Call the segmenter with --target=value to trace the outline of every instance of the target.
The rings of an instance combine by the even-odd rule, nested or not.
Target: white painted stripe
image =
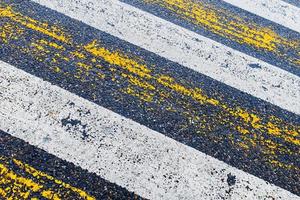
[[[281,0],[224,0],[224,1],[247,11],[255,14],[262,17],[274,22],[291,29],[295,31],[300,32],[300,8],[299,8],[288,3],[284,2]]]
[[[180,143],[148,128],[64,90],[3,62],[0,62],[0,129],[26,141],[60,158],[68,161],[97,174],[111,182],[116,183],[144,197],[152,199],[218,199],[222,197],[231,197],[231,199],[263,199],[269,196],[290,200],[299,198],[289,192],[235,168],[227,164]],[[78,120],[84,127],[79,124],[75,126],[68,125],[64,126],[61,120],[66,119]],[[226,181],[229,172],[236,177],[236,185],[229,187]],[[84,130],[88,136],[83,140]],[[225,192],[232,188],[230,194]]]
[[[57,0],[34,0],[34,1],[65,14],[71,17],[82,21],[94,27],[107,32],[113,35],[157,54],[168,59],[179,63],[194,70],[204,74],[233,87],[274,104],[297,114],[300,114],[300,77],[295,75],[252,57],[188,30],[126,4],[115,0],[67,0],[63,1]],[[262,69],[252,69],[249,64],[258,63]]]
[[[284,1],[295,6],[299,7],[300,9],[300,1],[298,0],[282,0]]]

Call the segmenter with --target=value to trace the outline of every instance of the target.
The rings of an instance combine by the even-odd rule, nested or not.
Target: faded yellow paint
[[[248,145],[242,142],[237,142],[237,145],[246,150],[249,150],[250,148]]]
[[[62,30],[55,26],[50,26],[46,23],[42,23],[29,17],[23,15],[12,10],[11,6],[6,6],[8,7],[2,8],[0,6],[0,18],[2,17],[6,17],[28,28],[42,33],[48,36],[56,39],[62,42],[68,43],[71,41],[71,37],[65,34]]]
[[[128,79],[130,83],[143,89],[146,91],[148,90],[151,91],[155,90],[155,87],[151,84],[142,80],[141,80],[138,78],[132,75],[123,73],[122,72],[121,76]]]
[[[63,50],[64,50],[66,49],[62,46],[52,41],[47,41],[44,39],[42,39],[37,41],[41,44],[47,45],[56,49]]]
[[[97,74],[100,79],[104,79],[106,77],[105,74],[103,74],[99,72]]]
[[[90,71],[92,68],[92,66],[86,64],[81,62],[78,62],[77,65],[78,66],[82,68],[87,71]]]
[[[0,188],[0,196],[4,198],[7,197],[8,197],[8,195],[6,191],[4,189]]]
[[[39,193],[43,198],[54,200],[58,200],[66,198],[66,194],[71,196],[70,192],[73,192],[72,196],[76,195],[82,199],[89,200],[95,200],[94,196],[91,196],[84,191],[80,189],[74,187],[60,180],[55,179],[55,178],[28,165],[16,159],[12,159],[13,163],[26,174],[27,178],[22,175],[15,172],[9,168],[10,159],[2,156],[0,156],[0,197],[8,199],[28,199],[32,193]],[[58,186],[59,190],[49,188],[49,183],[54,184]]]
[[[292,62],[295,64],[300,66],[300,59],[292,59]]]
[[[295,169],[295,166],[290,164],[286,164],[278,161],[276,160],[270,160],[269,162],[272,164],[282,168],[289,169]],[[296,167],[297,171],[300,171],[300,168],[298,167]]]
[[[102,58],[111,64],[115,65],[120,66],[125,69],[132,73],[141,77],[145,77],[150,80],[153,79],[162,85],[171,89],[183,95],[188,96],[192,98],[202,104],[210,104],[214,106],[219,106],[236,118],[241,118],[247,124],[249,123],[254,129],[263,130],[267,130],[268,133],[272,135],[282,136],[285,140],[294,144],[299,145],[299,140],[286,135],[291,131],[296,132],[295,130],[281,130],[275,125],[270,122],[266,125],[261,122],[261,118],[254,114],[240,108],[232,108],[224,104],[213,98],[210,98],[203,94],[201,88],[189,89],[182,85],[175,82],[173,78],[168,76],[162,75],[158,77],[151,75],[150,70],[144,65],[139,64],[125,56],[117,52],[113,53],[103,47],[99,48],[97,47],[101,46],[94,40],[92,43],[85,46],[86,50],[91,53],[95,56]],[[135,85],[141,86],[146,90],[150,88],[148,88],[141,85],[148,85],[139,83],[137,85],[137,81],[133,81],[133,76],[125,76],[130,77],[130,81]],[[127,94],[131,94],[138,97],[142,95],[134,94],[134,90],[131,88],[127,88],[126,91]],[[236,129],[243,134],[251,132],[245,128],[240,127]],[[148,101],[153,98],[149,96],[142,96],[143,100]],[[142,71],[138,69],[144,69]],[[152,88],[149,90],[154,90]]]
[[[86,57],[84,54],[78,51],[74,51],[76,52],[72,52],[71,55],[73,55],[78,58],[83,59],[87,58]]]
[[[146,107],[148,103],[158,107],[162,106],[169,112],[177,113],[191,124],[182,124],[182,128],[186,128],[190,125],[195,126],[196,132],[209,137],[211,132],[215,131],[218,125],[222,125],[236,131],[235,135],[228,135],[227,138],[235,147],[243,149],[251,153],[251,149],[261,149],[261,153],[265,155],[270,165],[275,165],[271,160],[277,160],[280,164],[279,157],[275,154],[299,155],[299,152],[293,152],[278,143],[278,139],[285,141],[292,145],[300,146],[299,134],[300,128],[298,124],[296,125],[289,124],[274,116],[261,116],[258,111],[244,109],[242,105],[238,106],[233,106],[222,100],[222,98],[215,95],[209,95],[202,89],[187,82],[183,82],[167,74],[155,72],[155,66],[148,65],[143,59],[118,50],[112,50],[101,44],[101,41],[94,40],[87,44],[77,43],[69,38],[73,38],[66,33],[61,33],[58,35],[50,35],[53,25],[44,25],[45,23],[35,21],[35,23],[48,30],[39,29],[31,26],[25,27],[51,38],[51,42],[44,38],[40,38],[30,42],[29,47],[14,47],[32,56],[41,62],[50,57],[52,58],[51,63],[51,68],[54,72],[59,73],[67,77],[74,77],[81,81],[85,81],[93,75],[101,81],[110,81],[115,84],[126,83],[119,91],[125,94],[133,96],[140,100],[140,107]],[[208,19],[202,23],[209,25],[213,22],[214,31],[218,31],[221,27],[218,21],[212,19],[219,20],[217,11],[195,7],[197,15],[203,14]],[[7,24],[10,28],[9,30],[19,29],[24,24],[33,23],[31,19],[20,14],[12,14],[18,16],[18,20],[14,20],[12,16],[8,18],[13,22]],[[276,42],[272,38],[276,37],[264,29],[264,35],[254,37],[262,37],[258,41],[264,43],[258,48],[275,48],[276,46],[271,46]],[[199,115],[194,104],[188,102],[191,100],[198,105],[212,110],[213,117],[203,114]],[[253,35],[261,33],[259,32],[254,32],[246,27],[241,27],[234,24],[228,24],[229,31],[233,31],[232,26],[239,31],[246,29]],[[66,71],[62,66],[67,62],[72,61],[72,65],[77,66],[76,72]],[[9,36],[9,31],[2,37],[8,42],[15,39]],[[9,12],[4,16],[9,16],[14,10],[5,8],[0,12]],[[225,138],[216,138],[216,136],[211,139],[216,142]],[[65,41],[58,37],[61,35],[68,36]],[[249,41],[244,33],[245,40],[254,46],[254,42]],[[278,167],[285,167],[286,165],[275,164]],[[179,94],[175,100],[173,94]],[[65,30],[59,27],[54,30]],[[91,85],[91,88],[95,89],[96,85]],[[181,0],[172,0],[173,3]],[[104,61],[108,65],[103,65]],[[239,34],[243,35],[243,31]]]
[[[149,94],[144,91],[140,91],[140,92],[136,90],[131,87],[127,87],[127,88],[121,90],[123,93],[131,95],[135,97],[137,97],[142,100],[146,102],[152,102],[153,98],[153,94]]]
[[[283,57],[286,57],[285,53],[280,49],[283,47],[290,50],[293,49],[297,52],[299,52],[300,44],[300,40],[289,40],[281,36],[274,31],[268,27],[263,27],[259,25],[254,22],[247,22],[242,18],[224,9],[217,8],[211,4],[205,4],[199,1],[189,0],[142,0],[146,3],[157,4],[177,14],[182,18],[195,24],[201,26],[217,35],[221,36],[242,44],[246,44],[253,47],[253,48],[272,52]],[[293,63],[297,64],[297,60]]]
[[[247,130],[239,126],[235,127],[238,129],[236,130],[243,134],[247,134],[251,133]]]
[[[163,75],[157,79],[157,82],[166,87],[170,88],[175,91],[183,95],[188,96],[192,98],[202,104],[210,104],[215,106],[219,105],[219,101],[215,99],[211,98],[209,98],[205,95],[203,93],[201,89],[199,88],[189,89],[182,85],[175,82],[175,80],[171,77]]]
[[[98,44],[96,40],[93,41],[93,42],[89,44],[84,46],[84,49],[95,56],[100,57],[110,64],[122,67],[132,73],[144,78],[149,77],[149,73],[152,72],[144,65],[142,65],[137,62],[118,52],[112,52],[107,49],[102,47]]]
[[[16,194],[15,195],[20,197],[23,199],[27,199],[29,196],[31,192],[40,192],[42,196],[48,199],[53,199],[58,200],[61,198],[50,198],[55,196],[53,191],[46,190],[42,190],[43,186],[35,182],[30,179],[17,175],[17,174],[10,170],[4,165],[0,163],[0,178],[1,176],[0,187],[1,185],[5,186],[4,191],[12,191]],[[12,198],[13,196],[3,196],[1,197],[8,198]],[[22,190],[25,186],[26,190],[24,191]],[[3,193],[2,195],[7,195],[7,193]]]
[[[0,41],[5,42],[3,43],[8,43],[9,40],[16,40],[23,34],[23,30],[18,27],[17,25],[8,23],[4,23],[0,28]]]
[[[56,66],[53,68],[55,72],[59,73],[61,70],[59,67]]]
[[[39,51],[45,51],[46,49],[42,46],[40,46],[40,45],[36,43],[35,43],[30,44],[34,47]],[[50,53],[49,52],[47,49],[48,52],[46,53]]]
[[[63,181],[56,179],[53,177],[32,167],[30,165],[22,163],[22,162],[16,159],[13,159],[13,162],[19,167],[28,173],[35,177],[39,179],[39,178],[44,177],[49,180],[53,181],[57,184],[61,186],[66,189],[68,189],[78,194],[79,194],[79,196],[86,200],[95,200],[95,198],[91,196],[84,191],[75,187],[74,187],[69,184],[63,182]]]

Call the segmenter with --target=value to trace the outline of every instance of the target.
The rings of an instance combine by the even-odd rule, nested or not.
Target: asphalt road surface
[[[0,199],[205,199],[300,199],[300,8],[298,1],[261,0],[88,0],[0,0]]]

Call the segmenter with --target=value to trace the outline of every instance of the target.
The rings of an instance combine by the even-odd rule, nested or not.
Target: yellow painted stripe
[[[250,123],[252,127],[256,129],[267,130],[269,134],[276,136],[284,136],[284,139],[295,144],[300,145],[299,140],[292,137],[299,136],[299,130],[282,130],[274,123],[268,120],[267,124],[263,124],[261,118],[255,114],[251,113],[240,108],[232,108],[216,99],[211,98],[204,94],[200,88],[188,88],[180,84],[176,83],[176,80],[169,76],[163,75],[157,75],[153,76],[150,72],[152,71],[143,64],[139,64],[135,61],[125,56],[120,53],[110,52],[102,47],[97,47],[96,41],[94,41],[90,44],[84,46],[85,50],[89,52],[95,56],[99,57],[104,60],[111,64],[113,64],[125,69],[129,72],[146,79],[146,80],[141,80],[137,83],[133,81],[129,81],[134,85],[143,88],[148,94],[152,94],[150,92],[156,88],[147,82],[147,79],[149,80],[154,79],[158,83],[166,87],[171,89],[176,92],[192,98],[201,104],[209,104],[214,106],[221,107],[225,111],[235,118],[241,118],[245,123]],[[273,116],[270,117],[276,121],[281,122],[283,121]],[[149,87],[144,87],[140,85],[149,85]]]
[[[100,81],[109,81],[117,85],[121,82],[128,82],[128,87],[120,89],[121,93],[133,96],[140,99],[141,107],[145,106],[145,103],[151,103],[157,106],[162,106],[166,102],[172,102],[183,109],[180,110],[176,109],[171,104],[165,108],[168,112],[177,112],[185,119],[194,122],[199,134],[203,135],[208,134],[220,125],[229,126],[240,134],[229,133],[226,137],[230,139],[235,147],[244,150],[246,154],[251,154],[251,151],[259,148],[261,152],[265,155],[266,160],[271,166],[292,169],[299,171],[299,167],[292,165],[288,165],[280,161],[280,155],[295,156],[299,156],[300,152],[291,151],[288,147],[278,142],[278,138],[282,139],[286,142],[297,147],[300,146],[299,134],[300,130],[300,125],[290,124],[275,116],[261,116],[258,111],[250,110],[237,106],[232,106],[222,99],[222,94],[217,94],[214,96],[207,95],[201,88],[195,87],[186,82],[180,81],[168,75],[155,73],[147,63],[141,59],[120,50],[110,50],[100,43],[101,41],[94,40],[87,44],[78,43],[72,39],[71,35],[60,30],[65,30],[65,28],[56,26],[54,28],[46,23],[37,21],[14,11],[10,6],[1,8],[0,17],[4,17],[11,20],[6,22],[5,26],[0,27],[0,34],[2,31],[2,41],[7,42],[21,39],[25,40],[26,29],[33,30],[41,34],[41,38],[29,42],[27,46],[15,46],[13,47],[27,53],[42,62],[46,59],[51,58],[51,65],[53,72],[73,77],[84,82],[95,75],[91,71],[97,71],[97,79]],[[213,107],[214,118],[207,116],[198,114],[194,106],[185,100],[192,100],[202,106]],[[78,60],[75,64],[78,67],[76,72],[65,71],[60,65],[74,58]],[[182,98],[174,100],[173,93],[180,94]],[[61,31],[59,35],[52,32],[53,29]],[[51,41],[46,40],[43,35],[51,37]],[[110,71],[109,77],[105,75],[104,71]],[[28,26],[32,21],[36,22],[34,26]],[[267,133],[271,138],[268,139],[263,133]],[[221,138],[214,138],[215,142],[223,139]],[[108,64],[103,66],[103,60]],[[97,86],[91,85],[92,89]],[[211,14],[206,13],[209,18]]]
[[[33,198],[36,193],[45,198],[48,199],[58,200],[73,197],[71,198],[90,200],[95,200],[95,198],[91,196],[84,191],[80,189],[74,187],[68,184],[34,168],[27,164],[15,159],[12,159],[12,161],[22,172],[22,174],[18,173],[9,168],[10,159],[2,156],[0,156],[0,196],[7,199],[26,199]],[[53,187],[49,187],[50,184]],[[26,177],[23,175],[26,174]]]
[[[29,17],[24,16],[19,13],[13,12],[10,6],[5,7],[7,8],[0,8],[0,16],[3,17],[7,17],[16,22],[26,27],[31,29],[42,33],[58,40],[64,42],[69,42],[70,38],[69,36],[65,35],[63,30],[62,30],[56,26],[52,25],[51,27],[46,23],[42,23]]]
[[[227,10],[220,8],[218,8],[211,4],[200,2],[202,1],[186,0],[142,0],[146,3],[158,5],[175,13],[183,19],[200,26],[213,33],[239,43],[248,45],[259,50],[268,51],[288,60],[296,65],[299,65],[300,58],[296,55],[300,53],[300,40],[290,40],[280,35],[270,27],[264,27],[253,22],[249,22],[237,15]],[[287,55],[287,51],[292,51],[297,52],[292,56]]]

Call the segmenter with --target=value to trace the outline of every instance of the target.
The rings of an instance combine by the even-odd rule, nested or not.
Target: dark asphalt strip
[[[254,14],[248,12],[223,1],[215,0],[189,0],[187,1],[177,0],[122,0],[121,1],[153,14],[204,36],[212,39],[223,44],[239,51],[247,54],[279,67],[296,75],[300,76],[300,35],[298,32],[294,31],[268,20]],[[264,32],[262,28],[270,29],[280,36],[292,41],[296,41],[296,46],[292,47],[283,46],[274,51],[262,48],[256,48],[255,45],[247,44],[247,41],[237,42],[234,36],[230,37],[226,36],[228,29],[223,26],[230,26],[231,21],[232,22],[239,24],[240,22],[236,17],[244,20],[245,24],[248,24],[250,30],[256,26],[261,27],[260,31]],[[219,33],[213,32],[213,27],[205,27],[206,21],[202,24],[197,24],[196,20],[192,17],[201,11],[201,15],[212,15],[205,18],[209,18],[212,17],[212,26],[216,25],[217,19],[221,25],[222,24],[224,31],[216,31]],[[174,9],[178,11],[183,5],[187,6],[186,10],[183,10],[182,13],[177,13],[161,5],[168,1],[176,5],[177,2],[186,2],[179,5],[179,7],[174,7]],[[203,11],[196,10],[195,6],[191,4],[199,5],[200,3],[204,5],[203,8],[212,11],[212,9],[217,12],[206,13],[202,13]],[[244,29],[244,33],[246,33],[253,38],[259,39],[256,33],[245,31],[244,27],[235,27],[236,24],[231,26],[233,28],[240,29]],[[223,17],[230,21],[222,22],[222,16]],[[293,62],[294,59],[298,60],[297,62]],[[225,9],[226,13],[222,13]],[[278,54],[279,51],[283,51],[282,52]]]
[[[6,4],[1,5],[3,15],[0,21],[4,37],[0,41],[1,45],[0,52],[1,59],[25,71],[61,87],[124,116],[130,118],[163,134],[245,171],[255,175],[299,195],[300,181],[299,133],[300,117],[294,114],[223,84],[208,77],[174,63],[126,42],[51,10],[26,0],[19,4],[14,1],[4,1],[13,7],[8,9]]]
[[[111,183],[101,178],[95,174],[82,169],[73,164],[60,159],[46,152],[8,134],[0,130],[0,165],[3,165],[16,174],[21,177],[42,185],[44,190],[48,189],[48,190],[52,189],[53,192],[59,194],[61,199],[85,199],[88,197],[81,197],[75,192],[70,189],[70,187],[46,178],[47,177],[42,178],[41,174],[44,173],[48,176],[54,177],[54,179],[61,181],[74,187],[81,190],[81,193],[86,192],[89,197],[101,200],[104,199],[142,199],[142,198],[113,183]],[[0,169],[0,177],[3,181],[0,181],[0,190],[2,189],[7,192],[6,198],[13,197],[22,199],[20,195],[30,192],[29,198],[33,198],[46,199],[45,196],[42,196],[40,191],[34,191],[33,187],[23,188],[17,193],[17,188],[21,186],[21,181],[16,179],[9,179],[12,181],[5,182],[5,173],[4,175]],[[40,177],[35,177],[24,169],[23,165],[29,165],[36,170],[39,171]],[[23,184],[27,184],[24,180]],[[1,191],[0,193],[0,200],[1,198]]]

